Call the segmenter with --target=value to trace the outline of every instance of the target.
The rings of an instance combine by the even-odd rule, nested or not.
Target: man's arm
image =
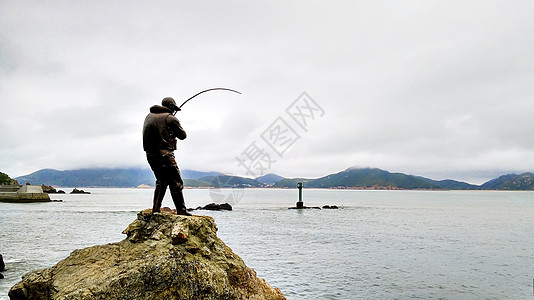
[[[180,123],[178,119],[175,117],[171,115],[167,118],[167,124],[174,134],[178,139],[183,140],[187,137],[187,135],[184,129],[182,128]]]

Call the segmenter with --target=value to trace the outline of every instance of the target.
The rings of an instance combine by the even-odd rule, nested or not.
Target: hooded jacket
[[[183,140],[186,138],[186,133],[181,126],[179,120],[173,115],[171,110],[163,106],[155,105],[150,108],[150,112],[145,119],[143,129],[143,149],[148,153],[158,153],[162,150],[172,151],[176,150],[176,138]]]

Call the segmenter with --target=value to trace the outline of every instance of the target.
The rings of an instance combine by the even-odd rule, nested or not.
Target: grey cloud
[[[35,3],[30,1],[3,1],[0,5],[0,79],[0,100],[5,109],[0,114],[2,128],[0,153],[12,159],[0,161],[0,166],[15,175],[47,167],[67,168],[75,166],[145,164],[140,144],[140,127],[149,107],[168,95],[182,100],[197,91],[214,86],[226,86],[244,91],[240,98],[215,93],[190,104],[178,115],[191,135],[180,150],[182,165],[196,169],[243,173],[235,162],[235,156],[261,133],[303,91],[307,91],[326,111],[325,117],[317,121],[287,155],[279,159],[270,171],[286,176],[318,176],[354,165],[373,166],[407,172],[474,179],[495,174],[496,170],[534,169],[532,126],[528,123],[532,112],[533,50],[531,4],[526,2],[507,4],[478,1],[460,4],[443,1],[403,3],[378,2],[242,1],[180,3],[172,1],[134,2],[83,2],[52,1]],[[54,140],[53,146],[36,148],[22,136],[29,136],[41,142]],[[73,154],[78,146],[84,153]]]

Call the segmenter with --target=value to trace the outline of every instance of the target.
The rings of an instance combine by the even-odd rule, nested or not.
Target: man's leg
[[[169,186],[171,191],[171,195],[177,211],[177,214],[191,216],[191,214],[187,211],[183,194],[183,182],[181,178],[181,177],[176,178],[175,176],[174,180],[171,181]],[[177,168],[178,175],[179,177],[179,171]]]
[[[169,179],[169,187],[171,191],[171,195],[177,211],[177,214],[191,216],[191,214],[187,212],[185,201],[183,194],[183,181],[178,167],[175,161],[173,153],[166,156],[167,160],[166,165],[168,171]]]
[[[161,204],[162,206],[162,201],[165,195],[167,187],[167,184],[162,182],[158,180],[156,180],[156,184],[154,193],[153,206],[152,213],[160,212]]]
[[[152,213],[160,212],[161,207],[163,199],[165,195],[168,184],[165,180],[166,176],[165,171],[165,166],[162,157],[159,153],[155,154],[147,154],[147,159],[150,166],[156,178],[156,183],[153,200],[153,206]]]
[[[188,212],[187,211],[185,204],[185,200],[183,194],[183,192],[181,190],[177,192],[172,192],[171,190],[171,195],[174,203],[176,207],[177,213],[177,214],[182,215],[190,216],[192,215]]]

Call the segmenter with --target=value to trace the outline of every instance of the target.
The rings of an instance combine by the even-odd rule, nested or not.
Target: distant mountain
[[[199,179],[206,176],[215,176],[224,175],[223,173],[217,172],[206,172],[190,170],[185,169],[187,170],[182,170],[180,171],[183,179]]]
[[[534,190],[534,173],[523,173],[518,175],[516,174],[510,174],[501,176],[495,179],[489,181],[481,185],[480,188],[486,190]]]
[[[189,170],[181,170],[185,187],[233,187],[264,187],[271,186],[281,188],[296,188],[298,182],[303,182],[304,186],[310,188],[351,188],[374,189],[434,189],[457,190],[534,190],[534,173],[529,173],[504,175],[498,178],[489,181],[479,186],[453,180],[444,180],[438,181],[418,176],[408,175],[401,173],[391,173],[387,171],[375,168],[349,168],[343,171],[316,179],[296,178],[284,178],[275,174],[269,174],[253,179],[236,176],[229,176],[219,172],[205,172]],[[142,184],[153,186],[155,181],[152,171],[148,168],[125,168],[121,169],[82,169],[61,171],[50,169],[43,169],[30,174],[14,178],[21,184],[30,183],[38,185],[42,184],[61,187],[136,187]],[[9,181],[10,177],[0,172],[0,183]]]
[[[205,187],[215,187],[210,183],[195,179],[183,179],[184,181],[184,186],[187,187],[200,187],[198,188]]]
[[[32,173],[28,175],[22,176],[15,178],[22,184],[28,182],[39,185],[42,184],[54,186],[69,187],[136,187],[142,184],[153,185],[155,180],[151,170],[149,169],[136,168],[110,169],[97,168],[95,169],[81,169],[60,171],[52,169],[43,169]]]
[[[438,181],[418,176],[418,178],[428,182],[434,186],[440,189],[457,190],[476,190],[481,188],[479,186],[470,184],[463,182],[452,180],[449,179],[445,180]]]
[[[275,184],[276,187],[296,187],[297,182],[302,181],[305,187],[320,188],[379,188],[402,189],[433,189],[437,187],[431,183],[416,176],[399,173],[393,173],[375,168],[350,168],[340,172],[316,179],[305,179],[301,178],[293,179],[284,179]]]
[[[505,175],[487,182],[479,186],[449,179],[438,181],[419,176],[408,175],[401,173],[391,173],[387,171],[375,168],[350,168],[341,172],[329,175],[316,179],[295,178],[291,179],[287,178],[278,182],[273,186],[283,188],[295,188],[298,182],[302,182],[305,187],[314,188],[352,188],[375,189],[432,189],[455,190],[534,190],[534,173],[524,173],[519,175],[513,174]]]
[[[284,177],[271,173],[264,175],[256,178],[256,180],[264,184],[271,185],[272,185],[278,182],[283,179],[284,179]]]
[[[298,182],[302,182],[305,188],[306,187],[311,187],[308,183],[313,181],[316,179],[296,178],[285,178],[281,180],[274,184],[274,187],[281,188],[296,188]]]
[[[213,187],[221,188],[238,187],[261,187],[265,185],[254,179],[240,177],[236,176],[220,175],[218,176],[208,176],[200,178],[199,181],[209,183]]]
[[[116,169],[96,168],[94,169],[81,169],[60,171],[52,169],[44,169],[22,176],[15,178],[19,183],[23,184],[27,182],[38,185],[42,184],[54,186],[69,187],[136,187],[142,184],[153,186],[156,181],[152,172],[149,168],[120,168]],[[181,173],[187,186],[188,179],[191,186],[197,187],[210,186],[210,184],[205,182],[199,182],[198,179],[202,177],[222,175],[222,173],[216,172],[204,172],[189,170],[183,170]]]

